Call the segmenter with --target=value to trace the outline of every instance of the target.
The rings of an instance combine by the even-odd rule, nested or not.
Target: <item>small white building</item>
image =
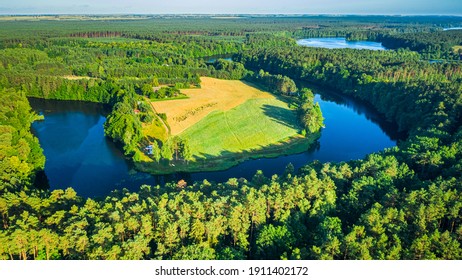
[[[149,145],[145,147],[145,150],[148,155],[152,155],[153,153],[153,146],[151,145]]]

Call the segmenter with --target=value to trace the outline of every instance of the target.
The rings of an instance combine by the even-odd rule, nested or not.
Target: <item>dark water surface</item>
[[[224,54],[220,55],[216,55],[204,57],[201,58],[207,63],[214,63],[216,60],[221,59],[229,61],[232,61],[232,58],[233,54]]]
[[[331,38],[313,38],[301,39],[297,41],[297,44],[301,46],[316,47],[326,48],[330,49],[343,48],[359,49],[378,50],[386,50],[386,48],[382,46],[382,44],[378,42],[364,41],[348,41],[342,37],[335,37]]]
[[[74,187],[81,196],[95,196],[108,193],[117,186],[117,184],[127,176],[129,169],[121,151],[108,139],[104,135],[103,125],[105,121],[108,110],[101,105],[93,103],[70,101],[59,101],[30,98],[30,103],[33,109],[46,118],[42,121],[33,122],[32,130],[39,139],[46,158],[45,171],[52,189]]]
[[[156,185],[172,180],[184,179],[188,182],[206,179],[210,181],[223,182],[232,177],[251,179],[257,170],[262,170],[266,176],[283,172],[288,163],[292,163],[296,169],[313,160],[338,162],[364,158],[367,154],[395,146],[398,139],[403,138],[392,125],[384,121],[381,116],[367,106],[356,101],[329,93],[323,93],[323,97],[317,94],[315,100],[320,104],[325,120],[325,127],[318,142],[305,153],[268,159],[249,160],[225,171],[155,176],[134,171],[119,149],[104,135],[103,125],[107,111],[103,106],[92,103],[30,99],[31,106],[40,114],[45,116],[45,120],[36,122],[32,125],[34,133],[39,139],[46,158],[45,172],[49,179],[51,189],[65,188],[71,186],[82,196],[87,197],[107,196],[112,190],[126,188],[136,192],[142,184]]]

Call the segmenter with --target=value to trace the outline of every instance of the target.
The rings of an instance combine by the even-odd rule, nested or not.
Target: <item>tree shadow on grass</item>
[[[296,113],[292,110],[279,107],[271,105],[266,104],[262,106],[262,107],[264,114],[271,119],[271,120],[288,127],[296,130],[300,130],[300,128],[297,124],[297,122]]]
[[[240,163],[251,159],[268,158],[276,158],[282,156],[297,154],[317,149],[319,147],[318,136],[311,139],[298,137],[284,142],[276,143],[270,145],[257,147],[245,151],[235,152],[224,150],[217,154],[213,154],[201,153],[194,155],[190,161],[186,161],[182,159],[176,160],[162,160],[158,163],[154,162],[147,163],[143,163],[140,170],[146,172],[157,174],[167,174],[183,172],[198,172],[221,171],[226,170]]]

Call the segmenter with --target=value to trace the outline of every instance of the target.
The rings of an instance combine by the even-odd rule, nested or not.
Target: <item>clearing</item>
[[[159,101],[151,102],[156,112],[167,114],[168,124],[171,130],[171,135],[177,135],[183,139],[187,139],[193,159],[188,162],[181,160],[159,163],[154,162],[148,157],[143,155],[142,159],[134,164],[142,171],[159,174],[165,174],[175,172],[196,172],[201,171],[224,170],[248,159],[254,158],[271,157],[305,152],[320,134],[314,134],[304,138],[300,133],[301,129],[298,124],[296,111],[290,108],[285,101],[267,92],[262,91],[241,81],[231,80],[222,80],[211,78],[201,78],[202,88],[181,91],[190,98],[179,100]],[[150,135],[155,136],[160,131],[152,131]]]
[[[62,77],[65,79],[70,80],[89,80],[94,79],[92,80],[96,79],[96,78],[85,76],[80,76],[70,75],[66,75]]]
[[[155,101],[152,104],[156,111],[160,113],[166,113],[167,117],[167,121],[170,127],[172,135],[178,135],[201,120],[214,111],[227,111],[244,103],[248,100],[261,98],[268,99],[275,99],[274,96],[249,85],[241,81],[231,80],[222,80],[213,78],[201,77],[201,89],[188,89],[180,91],[190,98],[186,99],[161,101]]]

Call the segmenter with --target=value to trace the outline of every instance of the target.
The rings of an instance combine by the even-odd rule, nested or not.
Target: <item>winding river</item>
[[[315,101],[319,103],[325,119],[325,126],[318,141],[304,153],[268,159],[249,160],[227,170],[215,172],[183,173],[161,176],[155,176],[135,171],[116,145],[105,137],[103,127],[108,110],[99,104],[81,102],[45,100],[30,98],[32,109],[45,116],[44,120],[33,123],[32,130],[39,139],[46,158],[45,171],[52,189],[72,187],[83,197],[103,197],[109,194],[112,190],[125,188],[136,192],[142,184],[154,185],[184,179],[188,182],[203,180],[223,182],[233,177],[251,179],[257,170],[262,170],[265,175],[269,176],[283,172],[286,166],[291,162],[296,169],[314,160],[325,162],[331,161],[336,162],[363,159],[367,154],[395,146],[397,142],[405,136],[397,132],[397,128],[384,120],[382,116],[365,104],[322,89],[315,89]],[[348,42],[343,38],[300,39],[299,45],[333,48],[338,47],[347,47],[361,49],[384,49],[379,43],[369,42]]]
[[[398,140],[403,137],[392,124],[383,121],[382,117],[369,107],[354,100],[338,96],[333,93],[323,92],[322,96],[316,93],[315,101],[320,104],[325,120],[325,127],[318,142],[305,153],[268,159],[249,160],[225,171],[155,176],[135,171],[117,147],[104,136],[103,124],[106,118],[107,110],[99,104],[78,102],[30,99],[31,105],[35,111],[45,116],[45,120],[36,122],[32,125],[33,131],[39,139],[47,159],[45,167],[45,171],[52,189],[72,187],[82,196],[87,197],[105,196],[115,189],[126,188],[135,192],[143,184],[156,185],[172,180],[184,179],[189,182],[204,179],[221,182],[233,177],[250,179],[258,169],[268,176],[282,172],[290,162],[296,169],[313,160],[338,162],[364,158],[367,154],[395,146]]]

